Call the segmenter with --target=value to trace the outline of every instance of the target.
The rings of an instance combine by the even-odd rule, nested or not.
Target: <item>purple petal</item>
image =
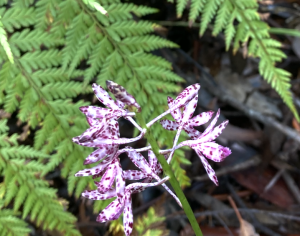
[[[192,117],[195,110],[197,106],[198,100],[198,93],[194,98],[193,97],[184,108],[181,123],[182,121],[182,123],[187,121]]]
[[[125,179],[124,177],[122,168],[119,161],[118,162],[116,166],[117,167],[116,184],[116,190],[118,198],[123,198],[125,191]]]
[[[86,116],[87,121],[90,126],[93,126],[101,124],[99,123],[101,122],[97,119],[96,119]]]
[[[106,108],[91,106],[83,106],[79,108],[82,113],[89,117],[94,118],[101,118],[99,119],[105,118],[105,117],[111,110]]]
[[[132,205],[131,194],[129,191],[125,193],[125,200],[124,213],[123,218],[124,232],[126,236],[129,236],[131,234],[133,227],[133,222]]]
[[[101,163],[94,167],[87,169],[82,170],[76,173],[75,175],[76,177],[83,176],[87,176],[96,175],[103,171],[113,160],[114,156],[110,156],[101,162]]]
[[[172,131],[177,130],[179,126],[177,122],[175,121],[165,120],[161,120],[160,122],[164,129]]]
[[[172,109],[174,110],[185,105],[190,101],[197,95],[200,88],[200,86],[197,82],[197,84],[194,84],[188,87],[181,92],[174,101],[172,105]]]
[[[139,180],[144,179],[148,177],[148,175],[147,175],[141,171],[137,170],[125,170],[127,171],[123,171],[123,175],[125,179],[130,180]]]
[[[207,143],[202,143],[196,146],[200,149],[199,150],[203,153],[203,155],[209,159],[213,160],[215,162],[220,162],[224,160],[225,158],[231,154],[231,150],[229,148],[225,147],[224,147],[213,142],[205,142]]]
[[[171,112],[172,117],[176,120],[174,121],[180,122],[182,117],[182,115],[180,109],[178,109],[180,108],[176,109],[172,111]],[[168,104],[169,108],[171,108],[174,101],[174,99],[170,97],[168,97]]]
[[[124,103],[130,106],[134,106],[138,108],[139,111],[141,111],[141,108],[139,104],[138,104],[133,96],[127,92],[125,88],[112,81],[107,80],[106,83],[107,86],[110,91],[114,94],[115,98],[123,103]]]
[[[217,121],[220,114],[220,110],[219,108],[215,117],[211,122],[207,128],[205,130],[201,136],[204,136],[212,131]]]
[[[115,163],[112,162],[107,168],[106,172],[104,174],[99,182],[95,182],[95,183],[97,187],[98,192],[102,194],[106,192],[110,189],[111,189],[113,183],[116,175],[116,167]]]
[[[206,136],[202,137],[200,137],[200,139],[203,143],[203,141],[208,142],[209,142],[216,139],[222,132],[224,130],[228,123],[228,121],[225,121],[223,122],[212,130],[211,132],[206,134]]]
[[[156,169],[158,162],[158,161],[153,151],[149,150],[148,153],[148,158],[149,164],[153,171]]]
[[[133,148],[129,147],[125,147],[132,150],[133,151],[127,151],[127,154],[131,161],[143,172],[147,174],[151,175],[152,171],[149,165],[146,160],[140,153],[136,152]]]
[[[191,136],[191,139],[198,139],[196,138],[200,137],[201,134],[202,133],[190,126],[184,126],[183,128],[185,132],[189,135],[190,138]]]
[[[120,137],[119,127],[119,123],[118,123],[117,119],[111,119],[109,125],[110,132],[111,134],[111,138],[114,139],[119,139]]]
[[[109,145],[107,146],[102,146],[98,149],[92,153],[85,159],[84,164],[85,165],[89,164],[94,163],[101,160],[107,156],[115,155],[118,149],[118,146],[115,146]]]
[[[123,211],[124,207],[124,200],[119,201],[119,199],[117,198],[106,207],[98,216],[96,220],[98,222],[104,222],[112,220],[117,219]]]
[[[216,185],[218,186],[218,180],[216,176],[215,172],[210,165],[204,156],[202,155],[200,150],[198,149],[200,148],[194,147],[194,149],[198,155],[207,173],[209,177],[215,184]]]
[[[99,101],[105,105],[106,106],[114,110],[119,110],[119,108],[114,101],[109,95],[101,86],[94,83],[92,86],[92,88],[95,94]]]
[[[188,124],[188,126],[199,126],[204,124],[208,122],[211,118],[214,112],[212,111],[207,111],[209,112],[205,112],[201,113],[198,115],[194,117],[187,122]]]
[[[116,193],[115,189],[111,189],[109,190],[105,193],[104,194],[100,194],[97,190],[85,190],[82,194],[83,197],[93,200],[104,200],[112,198],[117,196]]]

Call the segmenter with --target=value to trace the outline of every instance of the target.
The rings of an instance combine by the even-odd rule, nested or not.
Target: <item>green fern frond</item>
[[[248,47],[248,55],[251,56],[260,58],[259,67],[259,72],[271,85],[278,93],[281,97],[286,105],[290,108],[297,120],[300,121],[300,119],[294,104],[293,103],[292,95],[290,89],[290,81],[289,83],[290,74],[282,69],[276,68],[276,62],[282,61],[286,56],[280,49],[281,45],[280,43],[270,38],[268,25],[259,19],[257,0],[213,0],[209,1],[201,0],[192,0],[191,3],[189,19],[191,23],[200,15],[201,19],[200,35],[202,35],[207,27],[209,22],[215,17],[212,33],[216,35],[224,29],[226,49],[228,50],[233,42],[233,51],[235,52],[239,49],[241,44]],[[180,17],[183,11],[183,6],[186,1],[184,0],[177,1],[177,15]]]
[[[10,46],[7,40],[7,36],[2,24],[1,17],[0,18],[0,43],[4,49],[9,60],[13,65],[14,61],[11,49],[10,50]]]
[[[153,207],[150,207],[147,212],[143,217],[139,217],[134,225],[134,229],[136,230],[138,234],[136,235],[146,235],[150,236],[151,235],[155,235],[159,236],[163,234],[165,232],[161,229],[152,229],[152,227],[156,224],[164,222],[165,218],[166,217],[161,217],[157,216]]]

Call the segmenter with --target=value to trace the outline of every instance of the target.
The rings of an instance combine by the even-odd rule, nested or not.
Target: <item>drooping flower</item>
[[[228,123],[226,120],[216,127],[214,127],[220,114],[220,110],[218,110],[217,114],[210,124],[205,130],[197,139],[193,140],[188,140],[181,143],[176,147],[176,149],[184,146],[188,146],[194,149],[198,155],[210,179],[218,186],[218,181],[214,171],[206,159],[207,158],[215,162],[220,162],[224,160],[227,156],[231,154],[231,150],[229,148],[219,145],[213,141],[219,136]]]

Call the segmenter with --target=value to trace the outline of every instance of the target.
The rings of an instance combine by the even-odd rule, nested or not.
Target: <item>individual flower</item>
[[[124,196],[118,197],[113,201],[98,215],[97,220],[99,222],[104,222],[118,219],[123,211],[123,222],[125,235],[128,236],[131,234],[133,227],[133,222],[132,205],[131,194],[138,193],[144,190],[149,187],[156,186],[162,184],[169,179],[168,177],[154,183],[134,183],[126,186]],[[82,193],[82,196],[94,200],[100,200],[109,199],[117,196],[116,189],[112,189],[107,192],[101,195],[97,190],[86,191]]]
[[[152,151],[150,149],[148,152],[149,164],[143,156],[134,149],[130,147],[126,147],[128,156],[133,163],[141,170],[141,174],[140,172],[125,172],[128,179],[135,180],[145,179],[144,183],[147,182],[151,183],[150,182],[154,179],[158,181],[162,180],[158,176],[161,172],[161,167],[159,163],[158,164],[157,159]],[[168,187],[167,185],[163,184],[162,185],[174,198],[181,207],[182,207],[180,200],[177,197]]]
[[[210,179],[218,186],[218,181],[214,171],[206,159],[207,158],[216,162],[220,162],[224,160],[227,156],[231,154],[231,150],[228,148],[217,144],[213,141],[219,136],[228,123],[226,120],[216,127],[214,127],[220,114],[220,110],[218,110],[217,114],[210,124],[205,130],[197,139],[193,140],[188,140],[181,143],[175,147],[175,149],[179,148],[183,146],[188,146],[194,149],[198,155]]]
[[[169,113],[171,113],[179,108],[183,107],[191,101],[197,95],[200,88],[200,85],[197,83],[189,86],[181,92],[173,102],[169,105],[169,109],[151,121],[147,124],[147,127],[149,127],[154,124],[157,120],[161,119],[161,118]]]
[[[121,101],[114,101],[110,96],[101,86],[94,83],[92,86],[94,92],[99,101],[105,105],[107,107],[111,109],[109,109],[100,107],[90,106],[84,106],[80,107],[81,112],[85,114],[87,116],[93,118],[97,118],[102,119],[104,118],[109,119],[113,118],[113,117],[118,119],[122,116],[134,116],[135,113],[124,110],[123,102]]]
[[[167,120],[161,120],[160,122],[164,129],[170,130],[172,131],[177,130],[181,127],[192,139],[197,139],[201,134],[199,131],[193,128],[195,126],[199,126],[204,124],[208,122],[211,118],[214,112],[212,111],[204,112],[192,118],[191,118],[195,110],[198,99],[198,96],[194,96],[196,97],[189,102],[190,106],[186,106],[182,114],[181,109],[177,109],[171,112],[172,117],[176,120],[175,121]],[[172,105],[174,101],[171,97],[168,97],[168,102],[169,108],[173,106]]]

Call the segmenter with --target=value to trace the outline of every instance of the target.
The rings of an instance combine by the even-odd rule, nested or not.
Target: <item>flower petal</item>
[[[118,160],[116,167],[117,167],[116,184],[116,189],[117,197],[119,198],[123,198],[125,191],[125,179],[124,177],[122,168],[119,161]]]
[[[123,199],[120,203],[120,200],[117,198],[106,207],[98,216],[96,220],[98,222],[104,222],[112,220],[117,219],[123,211],[124,207],[124,203]]]
[[[159,163],[153,151],[149,150],[148,153],[148,158],[149,164],[153,172],[154,170],[155,172],[158,163]]]
[[[190,101],[197,95],[200,88],[200,85],[197,83],[188,87],[181,92],[174,101],[171,109],[174,110],[178,108],[182,107],[188,103]]]
[[[148,177],[148,175],[147,175],[141,171],[137,170],[125,170],[127,171],[123,171],[123,177],[128,180],[139,180],[144,179]]]
[[[213,129],[219,117],[220,113],[220,109],[219,108],[215,117],[211,122],[207,128],[205,130],[201,136],[202,137],[211,132]]]
[[[189,135],[190,138],[191,136],[191,139],[198,139],[196,138],[200,137],[201,133],[202,132],[200,132],[192,127],[193,126],[187,126],[187,125],[183,127],[184,131]]]
[[[210,165],[199,149],[200,148],[194,147],[193,148],[196,152],[200,159],[209,177],[215,184],[216,185],[218,186],[218,180],[216,176],[215,172]]]
[[[76,177],[83,176],[87,176],[96,175],[103,171],[109,164],[113,161],[114,157],[112,154],[111,156],[102,161],[101,163],[94,167],[87,169],[82,170],[77,172],[75,175]]]
[[[115,102],[109,95],[101,86],[94,83],[92,86],[92,88],[95,94],[99,101],[105,105],[106,106],[114,110],[119,110],[119,108],[116,104]]]
[[[204,124],[208,122],[211,118],[214,112],[212,111],[207,111],[209,112],[205,112],[201,113],[198,115],[192,118],[188,121],[187,122],[188,126],[199,126]]]
[[[114,95],[117,100],[119,100],[124,103],[130,106],[134,106],[138,108],[139,111],[141,111],[141,108],[139,104],[138,104],[133,96],[127,92],[125,88],[112,81],[107,80],[106,83],[106,84],[108,88]]]
[[[117,152],[118,148],[118,147],[116,144],[115,146],[111,145],[106,145],[108,146],[100,146],[97,150],[93,152],[85,159],[84,164],[85,165],[89,164],[94,163],[101,160],[107,156],[113,155]]]
[[[179,126],[177,122],[175,121],[165,120],[161,120],[160,122],[164,129],[172,131],[177,130]]]
[[[215,162],[220,162],[224,160],[225,158],[231,154],[231,150],[229,148],[225,147],[224,147],[213,142],[205,142],[207,143],[202,143],[198,145],[197,146],[204,156],[211,160],[212,160]]]
[[[180,109],[178,109],[180,108],[176,109],[172,111],[171,112],[172,117],[176,120],[174,121],[180,122],[182,117],[182,115]],[[168,97],[168,104],[169,108],[171,108],[174,101],[174,99],[170,97]]]
[[[228,123],[228,121],[225,121],[223,122],[208,133],[205,135],[200,137],[201,142],[209,142],[216,139],[222,132],[224,130]]]
[[[106,171],[99,182],[94,181],[97,187],[98,192],[102,194],[106,192],[110,189],[111,189],[113,183],[116,176],[117,171],[116,168],[115,162],[114,161],[107,167]]]
[[[82,194],[83,197],[93,200],[104,200],[109,199],[115,197],[116,197],[116,191],[115,189],[111,189],[106,192],[107,193],[101,194],[97,191],[99,190],[85,190]]]
[[[87,121],[90,126],[93,126],[101,124],[99,123],[101,122],[97,119],[96,119],[86,116]]]
[[[125,198],[124,203],[123,222],[124,228],[124,232],[126,236],[129,236],[131,234],[133,227],[133,222],[132,205],[131,194],[128,190],[128,192],[126,192],[124,198]]]
[[[143,156],[139,153],[135,151],[136,150],[130,147],[126,147],[127,149],[131,149],[133,151],[127,151],[127,154],[130,159],[140,170],[146,174],[147,174],[151,175],[152,171],[149,164]]]
[[[187,121],[192,117],[195,110],[197,106],[198,102],[198,93],[195,97],[190,100],[184,108],[182,116],[182,120],[181,121],[182,123]]]

